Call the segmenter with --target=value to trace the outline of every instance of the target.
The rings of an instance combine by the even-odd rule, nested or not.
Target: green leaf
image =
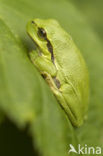
[[[0,20],[0,40],[1,38],[0,45],[0,92],[0,105],[3,111],[5,111],[5,113],[9,114],[12,119],[17,122],[22,126],[25,125],[25,121],[30,122],[35,118],[35,113],[36,113],[34,109],[32,109],[32,104],[31,104],[34,99],[38,103],[36,104],[40,103],[41,97],[38,98],[38,93],[37,95],[38,90],[39,92],[38,87],[40,83],[40,77],[33,74],[36,73],[36,72],[32,65],[31,64],[23,48],[21,48],[15,38],[12,34],[9,29],[1,19]],[[34,81],[35,83],[30,83]],[[35,92],[36,89],[37,92]]]
[[[90,0],[92,1],[88,0],[83,0],[85,1],[80,0],[76,1],[78,0],[71,0],[71,2],[73,2],[78,8],[82,13],[83,14],[84,14],[86,18],[91,25],[95,31],[103,41],[103,18],[101,18],[103,14],[103,8],[102,10],[103,2],[102,0],[97,1],[99,0]]]

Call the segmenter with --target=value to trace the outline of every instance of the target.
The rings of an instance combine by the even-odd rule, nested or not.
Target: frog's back
[[[58,72],[62,72],[64,75],[67,81],[72,85],[76,92],[80,101],[80,106],[82,110],[83,116],[87,110],[88,96],[89,92],[88,75],[88,71],[84,60],[80,52],[74,43],[70,35],[63,30],[58,23],[58,28],[57,26],[55,32],[52,31],[52,36],[51,43],[53,46],[53,51],[55,60],[54,61],[56,65],[59,70]]]

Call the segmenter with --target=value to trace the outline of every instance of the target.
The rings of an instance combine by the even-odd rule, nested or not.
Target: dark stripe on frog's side
[[[51,60],[53,63],[54,65],[54,56],[53,51],[53,47],[51,43],[48,39],[46,39],[47,43],[48,50],[51,54]]]

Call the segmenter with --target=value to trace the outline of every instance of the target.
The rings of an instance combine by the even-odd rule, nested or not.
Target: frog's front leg
[[[48,60],[45,56],[41,55],[38,55],[37,51],[36,50],[31,52],[30,51],[30,55],[29,53],[30,58],[33,63],[37,68],[40,72],[42,75],[44,72],[44,76],[45,76],[47,72],[47,75],[52,75],[50,76],[55,77],[57,73],[57,70],[55,66],[52,62],[53,61]]]
[[[38,55],[37,51],[33,51],[29,53],[31,54],[29,55],[31,60],[33,63],[37,68],[41,74],[47,82],[52,90],[56,90],[57,89],[56,82],[57,81],[57,85],[59,85],[58,82],[56,79],[57,70],[55,66],[51,61],[47,59],[43,56],[39,55],[41,56]]]

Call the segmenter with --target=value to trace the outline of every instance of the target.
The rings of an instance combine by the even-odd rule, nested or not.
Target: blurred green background
[[[19,155],[22,156],[43,156],[68,156],[69,144],[73,144],[76,148],[78,144],[97,147],[98,146],[102,147],[102,152],[101,156],[103,155],[103,43],[102,45],[103,37],[103,17],[102,19],[103,11],[103,0],[43,0],[20,0],[16,1],[12,0],[0,0],[0,108],[1,112],[0,138],[0,156],[8,156],[6,155],[15,156]],[[88,67],[90,78],[90,97],[88,117],[87,121],[81,127],[77,129],[72,126],[59,106],[55,98],[47,85],[35,68],[28,59],[28,51],[34,48],[33,42],[29,38],[26,33],[26,23],[33,18],[53,18],[57,19],[65,30],[70,34],[80,50],[86,61]]]

